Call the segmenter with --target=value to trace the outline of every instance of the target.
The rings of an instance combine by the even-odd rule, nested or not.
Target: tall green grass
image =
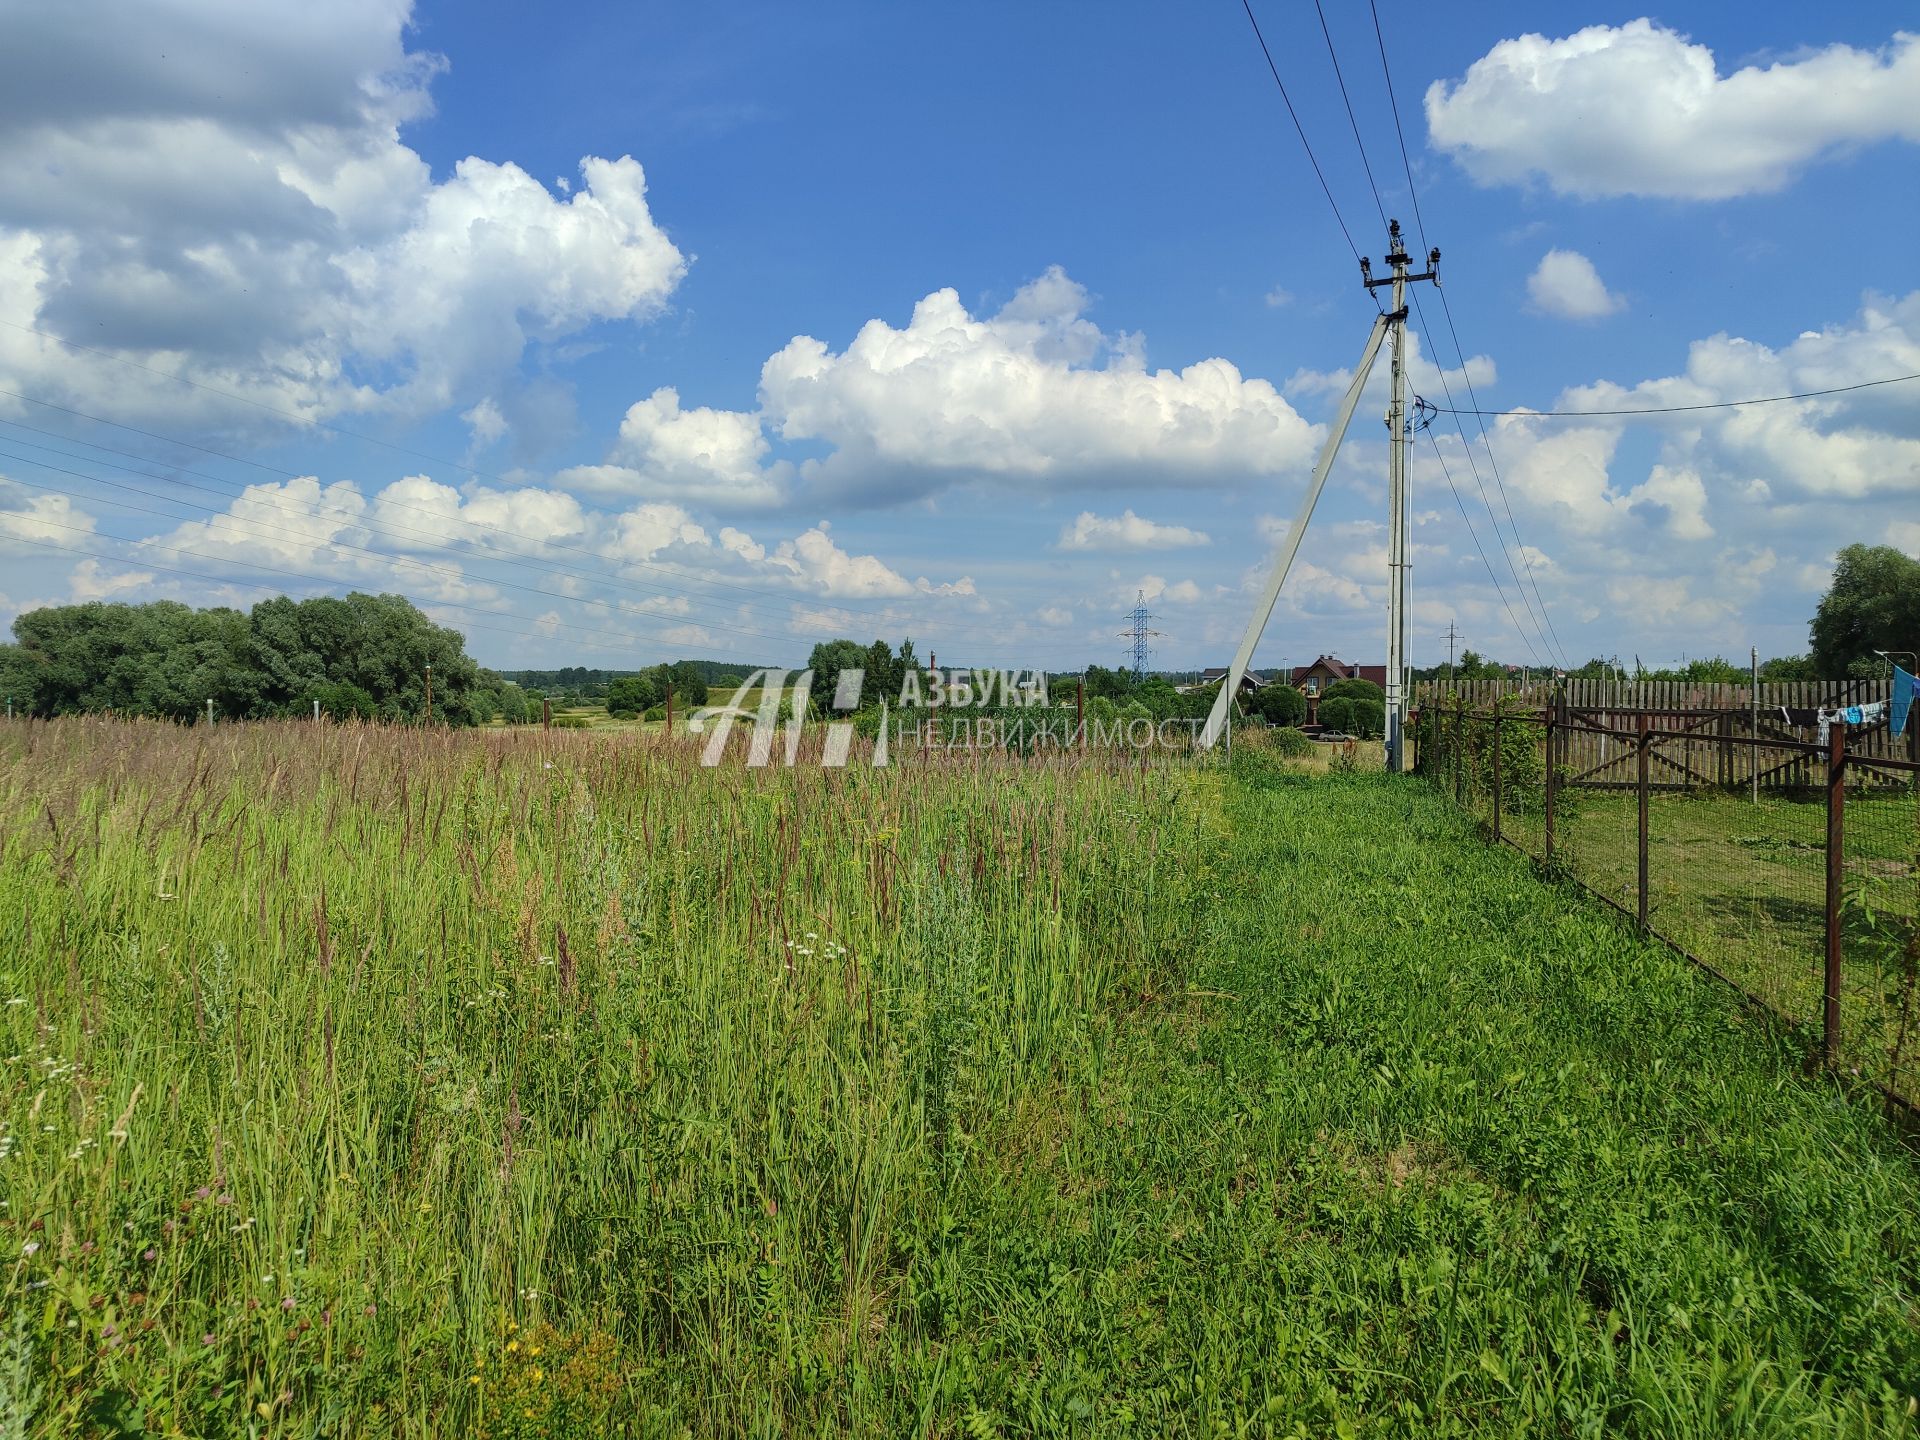
[[[903,1287],[915,1237],[937,1233],[981,1122],[1050,1087],[1098,1084],[1101,1015],[1161,987],[1196,926],[1214,809],[1205,781],[1159,769],[1005,763],[839,770],[699,768],[696,748],[527,732],[482,737],[286,724],[206,730],[92,721],[6,729],[0,932],[5,935],[5,1291],[10,1309],[35,1312],[49,1434],[132,1414],[157,1434],[449,1433],[484,1423],[513,1325],[609,1334],[620,1342],[619,1406],[638,1430],[806,1422],[835,1427],[888,1407],[847,1375],[919,1337]]]
[[[1445,799],[1380,775],[1306,776],[1238,741],[1233,774],[1075,757],[918,756],[889,770],[699,768],[685,746],[580,733],[434,734],[279,725],[218,729],[75,721],[0,729],[0,935],[5,937],[0,1159],[0,1417],[35,1435],[1865,1435],[1909,1428],[1920,1381],[1920,1183],[1888,1131],[1683,965],[1471,836]]]

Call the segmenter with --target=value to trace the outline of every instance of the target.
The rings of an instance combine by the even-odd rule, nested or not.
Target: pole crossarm
[[[1199,738],[1202,749],[1212,749],[1224,731],[1230,707],[1291,567],[1389,327],[1388,317],[1381,315],[1375,319],[1361,357],[1337,411],[1300,509],[1276,553],[1273,571],[1256,606]]]

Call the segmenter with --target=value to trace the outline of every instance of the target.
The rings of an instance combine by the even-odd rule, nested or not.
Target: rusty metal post
[[[1457,690],[1455,696],[1455,718],[1452,754],[1454,777],[1454,797],[1457,804],[1463,803],[1463,762],[1464,702]]]
[[[543,696],[542,705],[543,727],[549,730],[551,729],[551,704],[549,698]]]
[[[1556,744],[1559,732],[1556,721],[1561,701],[1562,690],[1556,686],[1546,708],[1545,748],[1544,825],[1544,858],[1551,865],[1555,852]]]
[[[1637,717],[1637,922],[1644,933],[1648,928],[1649,906],[1649,776],[1650,716],[1642,710]]]
[[[673,731],[673,721],[674,709],[673,705],[674,695],[672,687],[667,687],[665,701],[665,732],[666,738],[671,739]]]
[[[1845,745],[1845,720],[1836,719],[1830,729],[1827,806],[1827,837],[1825,891],[1825,949],[1823,977],[1822,1050],[1826,1065],[1835,1065],[1839,1059],[1843,944],[1840,914],[1844,877]]]
[[[1502,715],[1498,707],[1500,702],[1496,699],[1492,719],[1493,783],[1493,839],[1496,844],[1501,840],[1502,826],[1503,775]]]

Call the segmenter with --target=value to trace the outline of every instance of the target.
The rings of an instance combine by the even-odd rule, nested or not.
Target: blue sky
[[[564,23],[523,5],[348,0],[329,6],[100,2],[17,14],[0,92],[0,620],[33,605],[89,597],[249,604],[270,590],[383,589],[412,594],[494,664],[632,664],[693,654],[798,662],[818,638],[904,634],[960,664],[1118,663],[1123,614],[1143,588],[1158,617],[1157,665],[1224,663],[1374,312],[1239,5],[570,6]],[[1447,18],[1389,0],[1380,6],[1421,209],[1480,400],[1491,409],[1700,404],[1920,372],[1920,297],[1910,280],[1920,48],[1872,8],[1691,6],[1655,15],[1593,7],[1479,6]],[[1640,422],[1499,420],[1489,450],[1442,423],[1415,451],[1414,661],[1431,662],[1452,619],[1474,647],[1516,662],[1797,651],[1836,549],[1858,539],[1920,551],[1920,383],[1829,399]],[[1258,660],[1381,659],[1385,618],[1383,361]],[[1385,238],[1313,8],[1254,6],[1356,244],[1377,259]],[[1414,227],[1369,13],[1340,5],[1328,17],[1384,208]],[[1415,328],[1413,389],[1445,404],[1436,360],[1465,404],[1452,337]]]

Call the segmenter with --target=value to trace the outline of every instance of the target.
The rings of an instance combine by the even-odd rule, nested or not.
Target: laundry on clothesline
[[[1827,707],[1823,706],[1813,709],[1780,707],[1777,712],[1785,724],[1797,729],[1815,729],[1819,745],[1828,745],[1831,725],[1838,723],[1850,728],[1865,728],[1875,726],[1888,716],[1891,706],[1887,700],[1860,705]]]
[[[1889,725],[1891,734],[1897,738],[1904,733],[1911,707],[1915,698],[1916,690],[1920,685],[1915,676],[1895,665]]]

